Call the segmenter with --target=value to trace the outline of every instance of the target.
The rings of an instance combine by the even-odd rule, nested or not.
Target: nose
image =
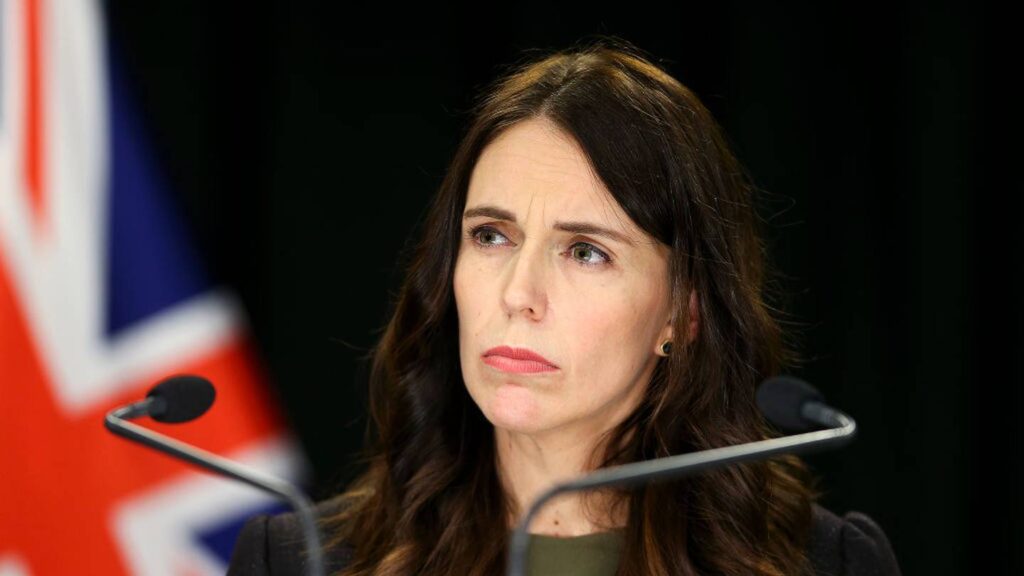
[[[547,264],[544,252],[540,247],[528,248],[525,243],[516,254],[508,260],[507,268],[503,273],[505,284],[502,293],[502,306],[510,318],[520,315],[534,321],[542,319],[547,308],[546,269]]]

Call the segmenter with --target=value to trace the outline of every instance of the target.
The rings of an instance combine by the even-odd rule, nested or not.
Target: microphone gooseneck
[[[772,424],[781,429],[808,429],[812,423],[827,429],[644,461],[601,469],[551,487],[533,502],[514,530],[510,541],[507,576],[525,576],[525,552],[529,543],[528,528],[542,507],[553,498],[564,494],[614,486],[619,487],[635,486],[662,480],[675,479],[737,463],[760,460],[779,455],[807,453],[844,446],[855,438],[857,426],[852,418],[824,404],[822,396],[808,384],[792,377],[776,377],[763,382],[757,393],[758,405]]]
[[[203,377],[184,375],[169,378],[156,385],[143,400],[112,410],[105,415],[104,425],[112,433],[218,474],[234,479],[270,493],[288,502],[298,514],[307,550],[307,575],[322,576],[324,572],[322,549],[311,502],[303,492],[290,483],[129,422],[127,421],[147,415],[160,422],[177,423],[190,421],[204,414],[213,403],[215,392],[211,383]]]

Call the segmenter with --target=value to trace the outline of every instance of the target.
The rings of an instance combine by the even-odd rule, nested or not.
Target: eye
[[[497,239],[504,239],[505,243],[509,243],[508,239],[502,234],[492,227],[483,225],[472,228],[468,233],[468,237],[479,245],[485,247],[501,245]]]
[[[577,242],[571,246],[569,252],[572,257],[585,266],[600,266],[605,265],[611,262],[610,257],[605,253],[593,245],[585,242]]]
[[[606,253],[592,244],[585,242],[575,242],[566,253],[580,265],[588,267],[598,267],[610,264],[612,260]],[[468,230],[467,237],[477,245],[485,249],[511,244],[508,238],[493,227],[486,225],[480,225]]]

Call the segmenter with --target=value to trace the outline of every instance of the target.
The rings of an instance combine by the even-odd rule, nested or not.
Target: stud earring
[[[661,349],[664,354],[667,355],[671,352],[672,344],[671,340],[667,340],[661,345]]]

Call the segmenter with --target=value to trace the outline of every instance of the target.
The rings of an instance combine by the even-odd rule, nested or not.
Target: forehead
[[[481,204],[494,204],[514,211],[519,218],[529,219],[537,216],[544,220],[567,217],[584,218],[612,226],[632,235],[637,230],[593,170],[588,159],[574,139],[547,119],[531,119],[514,125],[501,133],[482,152],[475,166],[471,177],[466,205],[470,207]]]

